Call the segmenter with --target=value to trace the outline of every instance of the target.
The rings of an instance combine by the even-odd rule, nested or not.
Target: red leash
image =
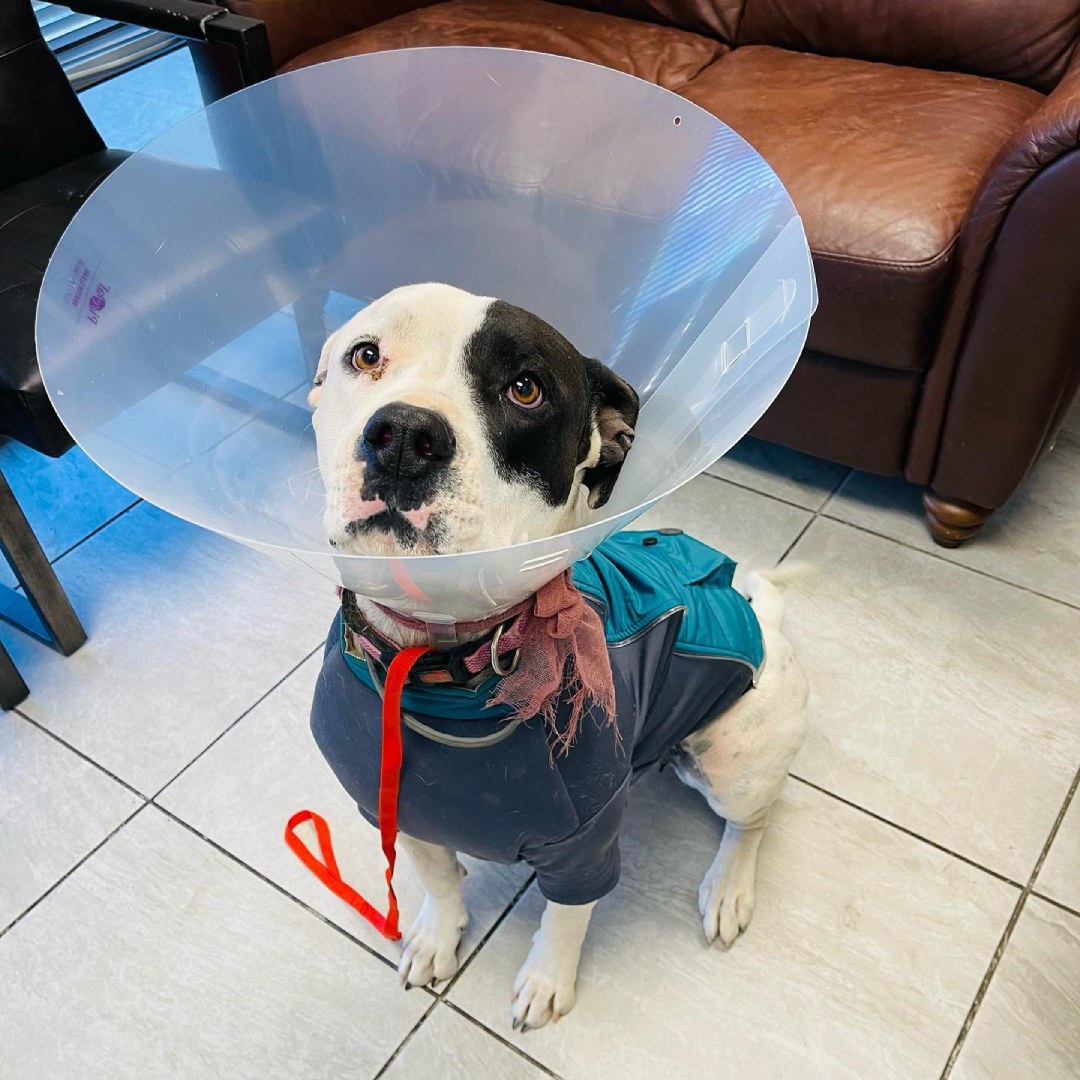
[[[392,882],[396,858],[397,815],[402,758],[401,705],[402,691],[410,670],[420,657],[430,651],[429,647],[414,647],[401,650],[390,663],[385,681],[382,709],[382,746],[378,816],[382,848],[387,864],[385,875],[388,894],[388,909],[385,917],[341,878],[332,847],[329,826],[321,816],[310,810],[302,810],[290,817],[285,830],[285,840],[290,849],[323,884],[362,915],[386,938],[395,941],[402,938],[398,927],[398,905]],[[296,835],[295,829],[308,820],[314,824],[322,861]]]

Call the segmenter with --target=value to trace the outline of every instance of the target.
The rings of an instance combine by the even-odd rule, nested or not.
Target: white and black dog
[[[519,307],[430,283],[398,289],[370,304],[326,341],[312,393],[319,462],[327,493],[325,527],[333,547],[344,553],[396,556],[490,549],[577,528],[608,500],[631,442],[639,405],[635,391],[599,361],[584,357],[550,325]],[[706,936],[729,946],[749,923],[753,907],[757,856],[769,812],[804,736],[807,686],[792,649],[779,630],[783,605],[771,578],[751,572],[746,585],[767,662],[733,696],[708,698],[717,708],[686,729],[666,759],[726,822],[720,849],[700,886],[698,900]],[[579,956],[596,895],[610,887],[576,889],[564,865],[560,870],[531,948],[512,989],[513,1026],[535,1028],[573,1008]],[[457,850],[449,846],[453,822],[440,824],[436,842],[411,836],[404,817],[401,838],[427,893],[405,936],[399,972],[409,986],[450,978],[457,969],[457,949],[466,920]],[[359,596],[353,603],[374,637],[397,648],[426,643],[424,631],[406,624]],[[347,789],[352,763],[342,762],[332,733],[319,743]],[[584,880],[594,876],[579,847],[571,864]],[[550,770],[552,758],[538,753],[529,768]],[[497,832],[498,814],[488,809],[486,826]],[[544,888],[544,859],[531,860]],[[620,753],[618,740],[610,739],[604,752]],[[360,744],[350,728],[350,754]],[[364,751],[378,757],[377,742]],[[458,812],[449,804],[440,817]]]

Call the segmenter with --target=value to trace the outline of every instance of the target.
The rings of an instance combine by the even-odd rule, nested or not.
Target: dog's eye
[[[377,344],[369,342],[361,342],[354,346],[350,354],[350,360],[354,368],[359,371],[370,371],[378,366],[381,360],[380,350]]]
[[[506,393],[508,398],[516,405],[522,408],[531,409],[538,407],[543,402],[543,391],[537,379],[529,373],[521,373],[508,387]]]

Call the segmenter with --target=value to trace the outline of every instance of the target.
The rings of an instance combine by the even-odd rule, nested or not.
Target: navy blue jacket
[[[734,563],[724,555],[678,532],[618,533],[573,568],[574,581],[604,620],[616,695],[618,733],[587,711],[570,751],[553,757],[545,725],[537,717],[512,727],[505,710],[484,708],[496,676],[474,691],[455,688],[405,688],[399,829],[408,835],[483,859],[508,863],[524,860],[535,870],[542,895],[562,904],[583,904],[600,898],[614,887],[619,877],[618,835],[632,775],[664,760],[685,737],[724,711],[750,687],[764,659],[759,625],[747,601],[731,587]],[[381,738],[381,702],[365,661],[346,652],[340,615],[330,630],[310,722],[318,747],[367,820],[377,825]],[[560,728],[566,721],[565,703],[557,716]]]

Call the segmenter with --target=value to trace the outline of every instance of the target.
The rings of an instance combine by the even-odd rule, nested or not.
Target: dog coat
[[[616,718],[611,725],[588,709],[568,752],[553,754],[546,724],[538,717],[520,723],[508,719],[509,709],[484,707],[498,676],[493,674],[477,687],[407,686],[402,696],[403,724],[398,826],[404,834],[488,861],[529,863],[545,898],[563,904],[583,904],[599,899],[617,885],[620,867],[618,837],[632,777],[672,756],[682,740],[731,706],[755,682],[764,660],[760,627],[750,605],[731,585],[735,564],[727,556],[675,530],[618,533],[573,567],[573,581],[603,620],[616,695]],[[381,701],[368,660],[349,651],[340,613],[330,630],[311,714],[312,733],[325,758],[368,822],[377,825],[381,748]],[[559,702],[556,720],[565,721],[565,702]]]

